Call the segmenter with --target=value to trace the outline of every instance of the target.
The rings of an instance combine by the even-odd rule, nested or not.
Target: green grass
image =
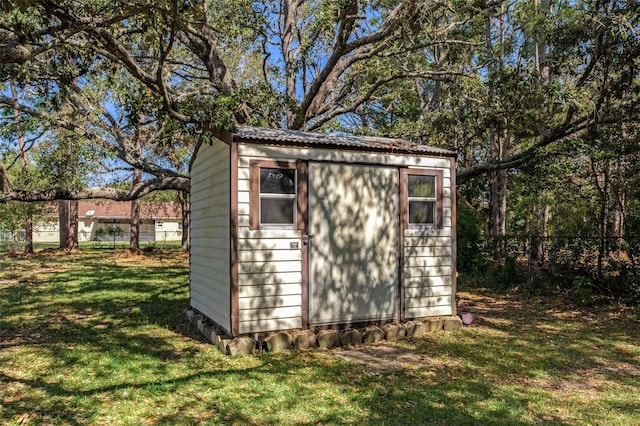
[[[481,289],[464,289],[461,305],[479,314],[476,323],[457,332],[443,332],[397,343],[420,354],[422,361],[398,373],[374,374],[335,358],[328,351],[289,352],[232,358],[224,356],[204,341],[183,321],[183,312],[188,306],[188,257],[175,251],[156,251],[143,257],[105,250],[87,250],[74,254],[41,253],[31,257],[6,254],[0,256],[0,424],[262,424],[471,424],[510,425],[514,424],[619,425],[640,424],[640,329],[636,310],[609,309],[596,312],[568,309],[546,300],[519,300],[512,296],[500,296]]]
[[[106,241],[97,241],[79,242],[79,249],[126,249],[130,246],[128,241],[118,241],[114,242],[105,240]],[[181,241],[144,241],[139,243],[141,248],[149,247],[156,248],[177,249],[181,248]],[[20,253],[24,251],[24,242],[18,242],[2,240],[0,243],[0,253],[7,252],[15,252]],[[34,243],[34,250],[37,251],[45,249],[55,249],[59,247],[59,243]]]

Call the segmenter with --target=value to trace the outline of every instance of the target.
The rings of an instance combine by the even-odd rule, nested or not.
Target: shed
[[[190,302],[192,307],[234,336],[294,329],[355,326],[430,317],[455,315],[456,258],[455,189],[456,156],[454,152],[397,139],[327,134],[253,127],[239,127],[236,133],[219,134],[212,142],[198,145],[191,169],[191,213]]]

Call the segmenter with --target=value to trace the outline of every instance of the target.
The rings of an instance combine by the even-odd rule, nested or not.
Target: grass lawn
[[[80,249],[115,249],[120,250],[129,248],[129,240],[113,242],[111,241],[94,241],[80,242],[79,245]],[[141,248],[149,247],[173,250],[179,250],[181,247],[181,241],[154,241],[150,242],[142,241],[139,243]],[[23,252],[25,246],[24,241],[16,242],[14,241],[0,240],[0,256],[5,252]],[[34,243],[34,251],[40,251],[44,249],[55,249],[59,247],[59,243]]]
[[[88,250],[72,254],[45,252],[32,256],[0,254],[0,424],[262,424],[511,424],[622,425],[640,424],[640,330],[637,311],[626,309],[571,310],[543,300],[523,300],[478,289],[463,288],[461,306],[478,314],[475,323],[457,332],[443,332],[397,343],[421,356],[421,362],[409,365],[401,372],[374,374],[337,358],[327,351],[289,352],[232,358],[221,355],[214,347],[204,342],[183,320],[183,312],[188,306],[188,258],[172,250],[139,257],[106,250]]]

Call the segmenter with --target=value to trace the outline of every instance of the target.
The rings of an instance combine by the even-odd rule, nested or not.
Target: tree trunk
[[[69,220],[68,237],[66,250],[71,251],[77,249],[79,245],[78,230],[78,223],[79,203],[76,199],[69,202]]]
[[[69,216],[70,202],[67,200],[62,200],[58,202],[59,213],[58,211],[59,231],[59,248],[66,251],[69,238],[69,227],[70,229]]]
[[[597,173],[595,177],[596,188],[600,197],[600,205],[598,230],[599,234],[599,246],[597,260],[597,275],[599,279],[602,278],[603,264],[604,255],[608,254],[608,240],[607,236],[609,229],[608,225],[610,209],[609,201],[610,181],[610,173],[609,175],[610,166],[607,162],[603,167],[601,183]]]
[[[534,45],[535,53],[535,64],[536,70],[541,81],[545,83],[549,80],[550,74],[550,70],[547,61],[547,47],[545,38],[538,33],[535,36],[535,47]],[[536,15],[542,14],[546,17],[550,14],[552,6],[550,0],[534,0],[534,11]]]
[[[507,192],[508,188],[508,174],[506,170],[493,171],[490,175],[490,212],[491,232],[493,237],[504,237],[506,233]],[[505,158],[506,142],[500,138],[492,125],[490,130],[492,150],[492,157],[494,160],[501,161]],[[507,138],[506,131],[503,139]]]
[[[5,192],[9,191],[10,184],[6,170],[6,169],[2,163],[0,163],[0,194],[4,194]]]
[[[287,97],[292,101],[296,99],[296,70],[295,59],[292,45],[295,27],[296,5],[296,1],[290,0],[286,0],[281,3],[283,9],[281,15],[281,25],[282,29],[281,40],[281,48],[284,58],[286,93]],[[295,114],[289,110],[287,116],[288,127],[292,127],[295,119]]]
[[[130,224],[130,245],[129,247],[130,251],[136,251],[140,249],[140,199],[136,199],[131,201]]]
[[[501,235],[501,225],[500,194],[500,181],[498,172],[492,172],[490,176],[490,210],[491,236],[496,237]]]
[[[129,249],[132,251],[136,251],[140,249],[140,199],[135,199],[131,201],[130,233],[130,245]],[[139,169],[134,169],[133,180],[133,186],[140,183],[142,180],[142,171]]]
[[[612,204],[610,236],[610,246],[614,249],[619,249],[621,240],[624,235],[624,203],[625,197],[624,193],[615,194],[614,192]]]
[[[131,201],[130,234],[130,251],[138,251],[140,248],[140,199],[137,198]],[[134,139],[135,149],[135,154],[141,158],[143,153],[143,141],[146,136],[146,130],[144,124],[145,118],[145,114],[139,114],[138,117],[139,121],[135,129]],[[134,187],[142,182],[142,170],[138,168],[133,169],[132,187]],[[150,98],[151,94],[148,90],[145,97]]]
[[[550,216],[550,206],[546,203],[543,207],[535,206],[534,211],[536,218],[536,224],[535,235],[536,239],[535,258],[542,262],[544,262],[548,232],[548,224]]]
[[[30,254],[34,254],[33,237],[33,220],[30,214],[24,224],[25,234],[25,244],[24,253]]]
[[[182,250],[186,252],[190,250],[190,206],[189,193],[185,191],[178,191],[178,196],[181,208],[182,218]]]
[[[507,186],[507,174],[505,170],[494,171],[490,175],[490,212],[491,234],[493,238],[502,237],[506,234],[506,216],[507,196],[506,192]],[[489,68],[489,74],[495,74],[503,67],[504,59],[504,27],[503,14],[501,14],[500,22],[499,57],[496,57],[492,40],[492,11],[490,6],[485,11],[485,48],[488,57],[492,58]],[[504,136],[502,137],[495,122],[490,123],[489,135],[490,153],[491,161],[496,162],[502,161],[506,156],[507,132],[507,125],[505,120]],[[490,107],[494,107],[495,97],[495,83],[489,80],[488,95]],[[500,250],[501,244],[496,246],[496,250]]]
[[[62,200],[58,202],[59,210],[59,248],[62,250],[71,251],[78,248],[78,200]]]
[[[68,202],[68,207],[67,211],[68,217],[66,222],[68,226],[66,233],[65,251],[66,250],[70,252],[77,249],[79,245],[78,232],[78,216],[79,204],[78,200],[72,200]],[[77,69],[78,60],[76,58],[70,62],[74,68]],[[68,148],[70,158],[77,158],[76,154],[71,152],[71,145]],[[74,85],[78,87],[78,79],[74,77]]]

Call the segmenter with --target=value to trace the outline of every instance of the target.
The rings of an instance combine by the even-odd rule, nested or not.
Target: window
[[[408,221],[411,225],[412,223],[423,224],[435,224],[436,212],[436,181],[435,176],[421,175],[410,175],[408,177]]]
[[[253,160],[251,164],[251,174],[250,225],[251,229],[258,229],[267,227],[295,229],[297,225],[297,196],[298,176],[295,162],[282,162]]]
[[[421,169],[402,169],[402,178],[403,206],[402,211],[404,227],[428,226],[433,227],[440,228],[442,224],[442,171]]]
[[[295,225],[296,195],[296,169],[273,168],[261,167],[259,172],[260,204],[260,212],[259,216],[261,225]]]

